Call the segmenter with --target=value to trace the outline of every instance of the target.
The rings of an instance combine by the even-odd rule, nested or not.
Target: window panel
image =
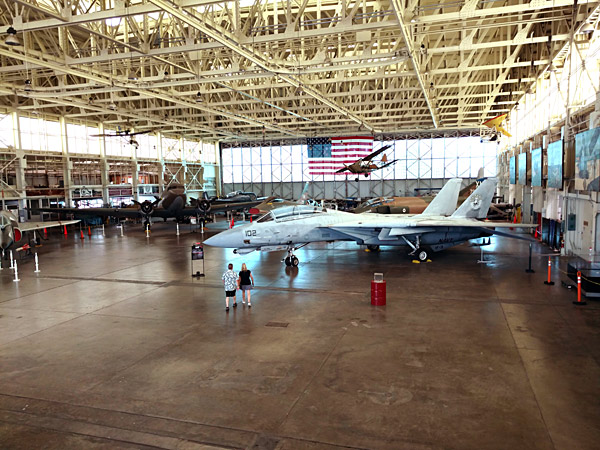
[[[15,146],[14,137],[14,128],[13,124],[12,115],[8,114],[4,115],[0,114],[0,146],[3,147]]]

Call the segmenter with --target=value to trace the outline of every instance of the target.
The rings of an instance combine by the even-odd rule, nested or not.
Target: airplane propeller
[[[197,200],[196,201],[196,211],[197,209],[199,215],[203,216],[207,214],[211,209],[211,204],[209,200],[205,199],[199,199]]]
[[[159,198],[158,198],[153,202],[146,200],[140,203],[141,202],[134,201],[134,205],[135,203],[138,207],[139,205],[140,210],[144,216],[145,220],[149,222],[149,217],[151,216],[154,211],[155,208],[159,203],[161,199]]]

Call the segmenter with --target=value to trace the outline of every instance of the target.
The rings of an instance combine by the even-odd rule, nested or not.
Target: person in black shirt
[[[251,307],[251,290],[254,285],[254,279],[252,275],[250,270],[248,270],[246,264],[242,264],[242,269],[239,273],[238,283],[238,287],[242,290],[242,302],[245,306],[246,295],[247,293],[247,299],[248,307]]]

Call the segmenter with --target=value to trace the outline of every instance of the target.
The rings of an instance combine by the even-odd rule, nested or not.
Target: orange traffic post
[[[82,239],[84,239],[84,235],[83,230],[80,230],[80,239],[84,240]]]
[[[586,301],[582,301],[581,298],[581,271],[577,271],[577,301],[575,301],[571,302],[576,305],[586,305],[587,303]]]
[[[91,230],[91,226],[88,226],[88,236],[91,236],[92,235]]]
[[[67,228],[65,224],[64,227],[64,235],[67,236]]]
[[[44,237],[47,238],[47,230],[48,229],[44,228]]]
[[[548,277],[547,281],[544,281],[544,284],[549,285],[554,285],[554,283],[555,282],[551,281],[551,258],[549,255],[548,260]]]

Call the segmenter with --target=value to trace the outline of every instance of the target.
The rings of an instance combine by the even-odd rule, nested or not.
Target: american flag
[[[327,138],[323,137],[307,139],[308,150],[309,175],[331,175],[344,166],[351,164],[357,160],[369,155],[373,150],[373,136],[351,136],[349,137],[339,137]],[[337,174],[344,176],[348,173]]]

